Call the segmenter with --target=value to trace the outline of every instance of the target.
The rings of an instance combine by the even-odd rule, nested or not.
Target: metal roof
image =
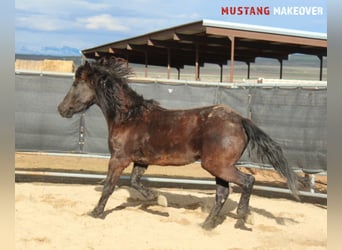
[[[230,60],[231,68],[231,80],[233,79],[234,61],[242,61],[248,64],[255,61],[256,57],[274,58],[280,60],[287,60],[289,54],[297,53],[315,55],[321,58],[327,55],[327,34],[270,27],[209,20],[202,20],[161,30],[126,39],[82,50],[83,55],[87,58],[96,58],[105,55],[115,55],[126,59],[130,62],[148,65],[165,66],[169,68],[174,67],[178,69],[182,68],[186,65],[195,65],[197,70],[206,63],[212,63],[220,65],[226,65]]]
[[[326,40],[327,38],[327,34],[325,33],[312,32],[293,29],[280,28],[265,26],[247,24],[243,24],[230,22],[217,21],[213,20],[208,20],[204,19],[203,21],[203,25],[206,26],[218,27],[228,29],[232,29],[250,31],[267,33],[271,33],[281,35],[304,37],[309,38]]]

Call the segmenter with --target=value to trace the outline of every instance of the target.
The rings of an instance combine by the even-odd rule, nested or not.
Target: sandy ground
[[[95,219],[87,215],[97,202],[101,190],[101,186],[30,183],[16,183],[16,193],[15,218],[16,232],[15,237],[16,249],[33,250],[44,249],[144,249],[148,250],[181,249],[229,249],[233,250],[244,249],[327,249],[327,208],[323,205],[300,203],[284,199],[272,199],[253,195],[251,200],[252,224],[243,224],[235,218],[235,214],[239,193],[232,193],[221,214],[222,223],[211,231],[205,231],[200,226],[206,217],[213,202],[214,193],[201,191],[190,190],[158,189],[158,192],[167,198],[168,206],[164,207],[154,203],[142,201],[142,197],[129,187],[121,187],[117,189],[108,202],[106,207],[107,215],[105,219]]]
[[[251,199],[251,224],[245,224],[235,218],[237,204],[240,194],[232,192],[220,216],[220,223],[211,231],[205,231],[199,226],[205,219],[214,201],[214,190],[192,190],[156,188],[154,190],[166,198],[168,203],[167,208],[154,202],[147,202],[134,190],[125,186],[118,187],[107,203],[105,219],[94,219],[88,215],[99,199],[102,189],[102,185],[51,184],[45,183],[15,183],[15,229],[16,249],[77,249],[126,249],[158,250],[171,249],[209,249],[252,250],[271,249],[327,249],[327,209],[326,202],[320,203],[313,201],[300,203],[287,199],[268,195],[268,197],[254,194]],[[16,153],[16,169],[43,169],[105,172],[108,160],[77,157],[50,156],[28,153]],[[195,164],[184,167],[162,167],[151,166],[145,175],[195,177],[206,178],[211,176]],[[259,183],[269,183],[275,186],[284,186],[284,182],[275,172],[243,169],[254,173]],[[327,186],[326,177],[318,177],[315,189],[326,193]],[[131,171],[128,167],[126,174]]]

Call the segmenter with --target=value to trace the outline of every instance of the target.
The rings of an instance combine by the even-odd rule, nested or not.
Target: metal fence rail
[[[70,182],[70,180],[74,182],[77,178],[79,182],[83,183],[96,182],[100,182],[107,178],[105,174],[76,173],[68,172],[37,171],[15,170],[16,181],[26,181],[42,180],[47,181],[49,176],[50,177],[54,178],[54,182]],[[215,187],[216,183],[214,180],[203,180],[195,179],[179,178],[157,177],[148,177],[144,176],[141,181],[147,182],[149,185],[157,183],[168,184],[168,187],[172,186],[173,187],[185,187],[189,185],[193,188],[202,189],[209,186]],[[252,188],[255,190],[280,193],[287,194],[291,194],[291,191],[288,189],[265,186],[256,185]],[[320,198],[327,199],[327,194],[315,193],[310,192],[300,191],[300,195],[315,198]],[[130,177],[128,176],[121,176],[119,181],[129,181]],[[68,181],[65,179],[71,179]]]
[[[16,180],[19,181],[33,181],[31,180],[49,181],[49,179],[44,180],[44,178],[51,177],[57,182],[66,182],[71,183],[75,182],[82,183],[98,183],[106,178],[106,174],[85,173],[75,172],[67,172],[51,170],[51,171],[44,170],[46,171],[25,170],[21,169],[22,170],[15,170]],[[162,183],[172,187],[185,187],[190,186],[198,189],[206,187],[211,187],[216,185],[215,180],[178,177],[161,177],[143,176],[141,179],[149,184]],[[310,186],[310,192],[300,191],[300,195],[315,198],[327,198],[327,194],[319,193],[315,193],[314,186],[315,188],[315,179],[316,175],[327,176],[327,171],[315,171],[307,174]],[[58,153],[36,152],[35,154],[41,155],[54,156],[82,157],[87,158],[95,158],[110,159],[109,155],[82,154],[62,153]],[[250,162],[240,162],[235,165],[239,167],[268,170],[269,171],[275,171],[273,167],[267,164],[257,164]],[[287,194],[292,194],[289,189],[266,186],[255,185],[254,188],[256,190]],[[130,177],[124,175],[120,177],[120,181],[128,182]],[[293,168],[295,172],[303,172],[303,169]],[[197,164],[200,164],[200,161],[196,161]]]

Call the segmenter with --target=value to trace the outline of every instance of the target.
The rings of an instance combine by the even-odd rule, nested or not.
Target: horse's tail
[[[271,164],[281,175],[287,179],[288,186],[292,193],[295,198],[299,201],[299,192],[297,186],[297,176],[289,166],[281,148],[280,145],[273,140],[264,132],[254,124],[251,120],[243,118],[242,123],[248,137],[250,145],[249,149],[250,151],[256,148],[256,154],[259,159],[263,162],[267,162]]]

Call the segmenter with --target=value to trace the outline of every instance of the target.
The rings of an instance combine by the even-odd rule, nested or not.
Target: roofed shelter
[[[229,78],[230,82],[234,82],[234,62],[237,61],[245,62],[248,67],[248,77],[249,79],[250,63],[255,62],[256,57],[261,57],[277,59],[280,63],[280,78],[282,78],[282,70],[283,60],[287,60],[290,54],[296,54],[294,53],[313,55],[317,56],[320,61],[320,80],[322,80],[323,57],[327,57],[327,35],[323,33],[310,32],[253,25],[240,24],[228,22],[204,20],[181,25],[118,41],[83,50],[82,52],[85,57],[94,59],[106,55],[113,55],[127,59],[129,63],[145,64],[145,76],[147,76],[147,71],[148,65],[163,66],[167,67],[168,75],[168,79],[170,75],[171,66],[177,69],[179,74],[180,70],[186,65],[195,65],[195,79],[199,81],[200,71],[200,67],[206,63],[210,63],[219,65],[221,69],[221,82],[222,80],[222,66],[227,65],[230,60],[230,74]]]

